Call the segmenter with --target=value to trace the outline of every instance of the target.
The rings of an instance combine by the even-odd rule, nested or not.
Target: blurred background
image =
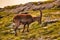
[[[60,0],[0,0],[0,40],[60,40]],[[24,11],[30,12],[28,14],[32,15],[34,17],[39,17],[40,13],[40,11],[35,9],[41,9],[42,11],[42,24],[39,25],[37,21],[36,21],[32,23],[31,23],[29,27],[30,27],[29,30],[28,34],[27,32],[22,33],[23,27],[23,25],[19,26],[18,31],[17,29],[18,36],[15,36],[14,33],[15,33],[14,30],[13,21],[12,21],[15,15],[21,13],[22,12],[26,12]],[[37,11],[32,10],[34,9]]]

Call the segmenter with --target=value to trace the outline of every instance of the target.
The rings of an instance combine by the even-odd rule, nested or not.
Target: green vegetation
[[[27,33],[28,32],[22,33],[22,30],[24,29],[20,28],[17,30],[18,36],[14,36],[14,33],[11,32],[13,32],[13,28],[8,27],[11,25],[13,18],[15,15],[14,13],[10,13],[0,12],[0,15],[4,17],[0,19],[0,40],[24,40],[22,39],[27,40],[36,40],[41,39],[45,40],[49,39],[52,40],[57,39],[55,40],[60,40],[60,21],[55,23],[49,24],[47,26],[43,27],[38,24],[38,22],[33,22],[30,26],[29,30],[31,30]],[[50,19],[54,19],[58,18],[59,20],[60,14],[56,14],[54,13],[60,12],[60,10],[51,10],[53,9],[49,10],[48,9],[46,10],[41,11],[43,12],[43,17],[42,22],[44,22],[46,18],[45,16],[50,15]],[[30,14],[34,15],[35,13],[35,16],[39,16],[39,11],[30,11]]]

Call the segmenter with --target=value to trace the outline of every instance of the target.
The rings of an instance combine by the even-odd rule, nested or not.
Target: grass
[[[49,38],[50,40],[54,40],[55,38],[56,40],[60,40],[60,21],[59,22],[53,23],[52,24],[48,24],[47,26],[43,27],[39,25],[37,21],[33,22],[32,24],[30,24],[30,28],[29,29],[30,31],[29,32],[22,33],[22,30],[24,30],[21,28],[17,30],[18,32],[17,33],[18,33],[18,36],[14,36],[14,33],[12,33],[13,32],[13,28],[10,28],[8,26],[10,26],[10,24],[12,23],[12,20],[15,14],[12,13],[10,13],[9,16],[7,16],[7,13],[2,12],[2,13],[0,12],[1,13],[0,15],[2,16],[4,16],[3,18],[0,19],[0,40],[38,40],[38,39],[43,39],[44,40],[48,39]],[[47,10],[44,10],[42,11],[43,12],[43,18],[42,18],[42,22],[44,22],[45,19],[47,18],[45,16],[47,15],[50,15],[50,17],[51,19],[58,18],[60,17],[58,14],[57,15],[55,15],[55,12],[57,12],[60,11],[60,10],[53,10],[51,9],[51,10],[49,10],[47,9]],[[30,13],[32,16],[39,16],[39,11],[30,11]],[[54,13],[54,15],[50,13]],[[53,15],[51,16],[51,15]],[[51,14],[51,15],[50,14]],[[45,18],[44,17],[45,17]]]

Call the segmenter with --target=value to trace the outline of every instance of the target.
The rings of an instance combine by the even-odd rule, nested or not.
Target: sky
[[[0,0],[0,8],[2,8],[6,6],[16,5],[21,4],[28,3],[29,2],[33,2],[44,1],[48,1],[46,0]]]

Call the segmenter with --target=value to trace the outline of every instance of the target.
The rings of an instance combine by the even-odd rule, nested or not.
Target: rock
[[[45,9],[49,9],[54,7],[54,4],[48,3],[45,5]]]
[[[53,23],[58,22],[58,19],[53,19],[55,20],[48,20],[42,23],[41,26],[44,27],[48,25],[46,24],[50,24]]]
[[[2,10],[6,12],[18,13],[30,10],[36,9],[40,10],[38,9],[49,9],[53,8],[57,6],[58,7],[60,7],[60,0],[56,0],[54,1],[50,3],[51,2],[47,3],[41,2],[37,2],[37,6],[36,4],[33,3],[35,2],[30,2],[23,5],[24,4],[21,5],[17,5],[13,7],[15,8],[9,9],[3,8],[1,9],[0,7],[0,10]]]
[[[8,28],[14,28],[12,27],[16,24],[13,23],[9,25]]]

